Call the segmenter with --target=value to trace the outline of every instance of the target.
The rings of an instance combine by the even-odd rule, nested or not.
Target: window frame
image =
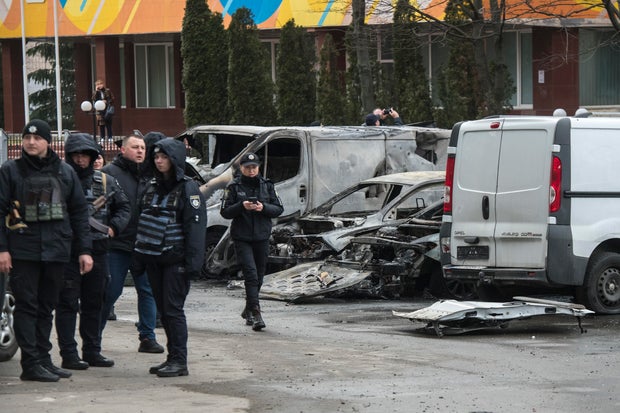
[[[142,42],[134,44],[134,72],[135,84],[136,108],[141,109],[172,109],[176,108],[175,95],[175,80],[173,67],[174,51],[174,46],[173,42]],[[164,47],[165,91],[165,106],[156,106],[151,102],[150,93],[151,87],[149,83],[151,65],[149,63],[149,47]],[[146,102],[141,102],[142,98],[140,92],[141,85],[140,76],[144,79],[145,97]],[[144,64],[139,64],[138,60],[141,53],[139,48],[144,48]],[[144,72],[139,74],[142,68]]]

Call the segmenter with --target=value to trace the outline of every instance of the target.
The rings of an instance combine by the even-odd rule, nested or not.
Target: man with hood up
[[[187,340],[188,336],[184,305],[190,286],[190,279],[201,270],[204,258],[206,225],[206,207],[204,198],[196,182],[184,175],[186,151],[185,145],[178,140],[166,138],[154,143],[148,158],[153,168],[153,178],[149,181],[140,202],[140,213],[136,241],[134,250],[136,263],[143,266],[146,270],[167,339],[168,354],[165,362],[150,368],[149,372],[160,377],[188,376],[187,361]],[[135,268],[131,270],[139,272],[142,270]]]
[[[72,250],[72,257],[70,262],[65,268],[63,284],[56,313],[55,322],[63,368],[75,370],[84,370],[90,366],[101,367],[110,367],[114,365],[113,361],[101,355],[101,338],[100,329],[103,305],[109,276],[108,255],[110,241],[126,227],[131,215],[131,207],[127,197],[114,177],[94,169],[94,163],[99,153],[99,149],[90,135],[82,133],[68,135],[65,145],[65,160],[75,171],[79,179],[90,210],[90,232],[93,248],[93,269],[84,275],[80,275],[75,244]],[[80,315],[79,331],[82,342],[82,359],[79,358],[75,336],[76,322],[78,311]]]

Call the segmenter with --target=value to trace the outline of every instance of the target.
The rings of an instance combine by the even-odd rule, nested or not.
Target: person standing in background
[[[101,142],[105,142],[106,133],[107,131],[107,138],[110,143],[113,139],[112,126],[112,120],[114,113],[114,97],[110,89],[105,87],[103,80],[97,79],[95,85],[96,87],[92,97],[92,101],[95,102],[102,99],[106,104],[104,111],[98,111],[96,116],[100,134]]]
[[[103,156],[101,148],[99,148],[99,152],[93,164],[93,169],[97,170],[101,170],[105,164],[106,164],[105,159]]]
[[[103,308],[101,327],[103,332],[113,306],[122,293],[124,283],[132,261],[132,254],[136,238],[139,210],[139,203],[146,185],[141,173],[141,165],[144,161],[146,148],[143,136],[134,133],[123,138],[120,154],[111,162],[103,168],[103,172],[115,177],[120,186],[130,200],[131,208],[131,218],[126,228],[110,241],[109,262],[109,267],[111,279],[106,292],[106,298]],[[148,353],[163,353],[164,349],[156,340],[155,331],[157,310],[150,284],[145,273],[136,273],[131,271],[138,297],[138,328],[140,344],[137,351]]]
[[[385,109],[377,108],[373,110],[373,114],[379,118],[380,125],[376,126],[382,126],[386,125],[386,119],[391,118],[395,126],[403,126],[404,124],[398,112],[394,109],[390,107]],[[374,126],[372,125],[368,125],[368,122],[366,126]]]

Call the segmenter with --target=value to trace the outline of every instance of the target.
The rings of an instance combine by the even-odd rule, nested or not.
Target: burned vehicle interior
[[[379,223],[359,230],[346,233],[346,229],[361,224],[365,217],[391,202],[404,190],[404,185],[366,184],[361,183],[356,190],[350,190],[331,200],[301,219],[293,226],[278,226],[272,233],[271,254],[269,258],[272,273],[267,277],[263,289],[266,298],[294,301],[313,296],[391,298],[427,293],[437,297],[452,298],[470,298],[470,289],[465,289],[461,286],[447,284],[443,278],[438,260],[428,253],[437,247],[437,237],[443,213],[443,185],[437,185],[404,194],[403,199],[398,200],[389,213],[385,213]],[[339,248],[338,239],[346,239]],[[372,198],[372,202],[364,203],[366,198]],[[332,239],[326,234],[335,233]]]
[[[194,134],[183,135],[179,137],[187,139],[189,145],[199,153],[203,164],[207,164],[207,170],[216,170],[217,166],[227,164],[240,153],[252,142],[256,140],[256,135],[238,134],[227,132],[216,132],[204,133],[198,132]],[[261,171],[263,175],[274,182],[279,182],[295,176],[299,170],[301,159],[301,145],[298,139],[292,138],[288,139],[283,138],[273,142],[268,142],[256,152],[262,160]]]
[[[272,271],[284,269],[300,262],[326,258],[342,249],[350,237],[346,233],[337,234],[338,230],[342,229],[362,227],[370,217],[379,220],[368,229],[361,229],[361,231],[375,230],[377,226],[382,227],[392,221],[405,219],[426,209],[431,205],[435,206],[434,211],[441,203],[444,188],[439,184],[407,194],[403,192],[408,187],[402,184],[392,183],[360,183],[328,201],[290,225],[277,225],[272,232],[272,252],[269,259]],[[402,194],[405,196],[378,218],[373,216],[388,206]],[[325,233],[334,232],[334,241],[330,243],[330,238],[326,238]],[[441,214],[434,218],[441,221]],[[278,268],[277,263],[283,264]]]
[[[390,299],[420,295],[428,295],[439,298],[472,299],[473,285],[469,286],[447,282],[443,277],[440,264],[431,252],[437,247],[438,235],[443,209],[443,200],[438,200],[410,217],[399,225],[381,227],[352,238],[346,248],[337,254],[329,255],[323,260],[309,260],[295,266],[266,276],[261,295],[265,298],[295,302],[300,302],[313,297]]]

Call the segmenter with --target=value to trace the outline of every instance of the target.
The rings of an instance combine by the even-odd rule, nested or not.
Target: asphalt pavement
[[[391,315],[393,310],[412,311],[432,304],[434,300],[348,300],[318,298],[300,305],[263,299],[262,306],[267,328],[260,332],[253,332],[239,316],[244,304],[242,289],[227,289],[225,285],[200,281],[193,284],[186,306],[189,329],[189,377],[159,378],[148,373],[149,367],[163,362],[165,355],[138,353],[135,290],[127,286],[116,307],[118,320],[109,322],[104,335],[103,354],[117,362],[113,368],[91,368],[55,383],[20,382],[19,352],[15,359],[0,364],[0,411],[5,412],[194,412],[584,412],[619,412],[620,408],[618,365],[620,361],[618,334],[620,316],[586,316],[582,322],[586,332],[582,333],[572,316],[546,316],[511,322],[507,328],[486,330],[460,335],[439,337],[419,330],[424,325]],[[165,345],[164,330],[157,329],[158,341]],[[55,363],[61,364],[56,344],[52,351]]]

